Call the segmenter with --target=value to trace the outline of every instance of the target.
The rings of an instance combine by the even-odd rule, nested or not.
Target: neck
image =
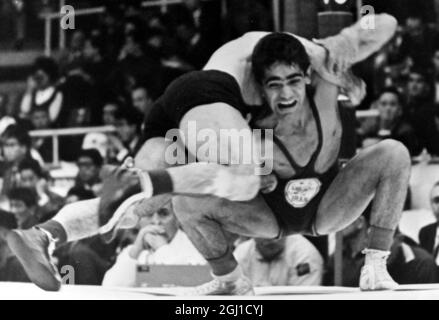
[[[295,134],[296,133],[303,133],[306,129],[307,125],[312,117],[312,113],[310,105],[308,98],[305,98],[303,105],[297,107],[298,109],[294,112],[278,118],[278,122],[275,129],[277,134],[282,136]]]

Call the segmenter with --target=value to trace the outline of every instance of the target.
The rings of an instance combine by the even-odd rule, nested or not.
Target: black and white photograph
[[[439,300],[439,0],[0,0],[0,300],[136,300],[165,303],[159,308],[174,318],[270,318],[277,310],[267,302],[299,300]]]

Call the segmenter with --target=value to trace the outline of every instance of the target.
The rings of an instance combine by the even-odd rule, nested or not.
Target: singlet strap
[[[276,145],[280,148],[282,152],[290,163],[297,175],[301,174],[308,170],[314,170],[314,165],[318,156],[320,153],[323,143],[323,134],[322,130],[321,121],[315,102],[310,89],[307,87],[307,94],[311,109],[316,123],[318,134],[318,144],[315,150],[311,156],[307,164],[303,167],[297,164],[297,163],[292,156],[281,140],[274,135],[273,139]]]

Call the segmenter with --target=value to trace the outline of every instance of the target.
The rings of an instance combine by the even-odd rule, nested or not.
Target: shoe
[[[388,272],[386,263],[390,252],[370,249],[365,249],[362,253],[366,255],[365,264],[362,268],[360,278],[360,289],[363,291],[390,290],[394,290],[399,286],[392,278]]]
[[[248,278],[244,277],[240,277],[238,280],[230,282],[226,282],[215,279],[209,282],[199,286],[190,289],[184,292],[183,295],[190,296],[220,295],[229,295],[246,296],[250,296],[255,295],[253,287],[251,282]]]
[[[13,230],[8,233],[7,238],[7,242],[9,247],[19,260],[31,281],[39,287],[47,291],[60,291],[62,281],[55,264],[52,259],[52,254],[55,248],[55,241],[48,232],[42,230],[37,228],[33,228],[28,230]]]

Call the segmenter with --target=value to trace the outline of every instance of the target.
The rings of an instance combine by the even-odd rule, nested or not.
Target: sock
[[[36,226],[36,228],[42,229],[45,231],[49,232],[56,241],[57,245],[65,243],[67,240],[67,235],[66,231],[62,225],[58,222],[53,220],[47,220],[49,221],[43,223]]]
[[[219,276],[215,275],[213,275],[214,277],[215,278],[222,282],[232,282],[237,280],[243,276],[243,273],[241,268],[238,264],[233,271],[227,274]]]
[[[167,170],[152,170],[147,172],[139,171],[139,176],[142,188],[145,193],[147,197],[150,197],[162,194],[170,193],[174,192],[172,179],[170,175]]]
[[[389,251],[393,242],[393,239],[395,231],[396,230],[384,228],[376,226],[371,226],[370,229],[369,237],[368,242],[368,248],[371,249],[385,251]]]

